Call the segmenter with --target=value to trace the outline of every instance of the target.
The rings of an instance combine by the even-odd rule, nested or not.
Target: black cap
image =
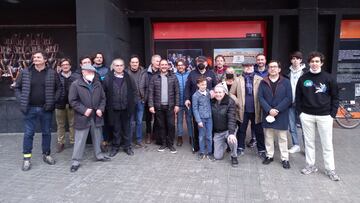
[[[207,60],[208,59],[204,56],[200,56],[196,57],[195,61],[196,59],[196,62],[206,62]]]

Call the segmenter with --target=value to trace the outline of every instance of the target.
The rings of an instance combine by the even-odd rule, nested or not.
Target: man
[[[135,107],[135,112],[131,117],[131,126],[130,141],[132,141],[133,132],[135,131],[136,137],[135,149],[136,148],[142,148],[146,147],[142,142],[143,137],[142,132],[142,125],[144,110],[145,95],[145,91],[144,88],[140,89],[140,85],[141,81],[145,76],[146,72],[143,67],[140,66],[140,63],[139,56],[135,55],[131,55],[129,64],[130,66],[127,70],[127,72],[131,78],[135,81],[136,88],[136,92],[138,96],[138,100]]]
[[[145,94],[145,106],[146,112],[145,110],[146,128],[146,139],[145,144],[150,144],[153,138],[154,140],[155,138],[154,133],[156,126],[156,121],[154,121],[154,127],[152,127],[151,122],[153,119],[153,114],[152,114],[148,111],[149,107],[148,102],[149,86],[151,78],[155,75],[158,74],[161,57],[161,56],[156,54],[152,56],[151,60],[151,64],[146,71],[146,75],[145,73],[144,76],[141,80],[140,87],[140,89],[144,89]]]
[[[191,71],[186,71],[186,62],[182,59],[178,59],[176,62],[176,67],[177,69],[176,76],[178,80],[179,84],[179,90],[180,94],[179,101],[179,111],[177,115],[177,142],[176,146],[182,146],[183,142],[183,131],[184,131],[183,127],[184,113],[188,132],[189,140],[193,135],[192,118],[192,114],[190,108],[185,107],[185,97],[184,93],[185,89],[185,85],[190,72]]]
[[[204,56],[200,56],[195,59],[197,68],[195,70],[191,71],[186,82],[185,89],[185,106],[188,108],[192,107],[191,106],[191,101],[192,95],[196,92],[197,88],[197,80],[201,77],[205,77],[207,82],[207,89],[209,89],[211,95],[215,95],[212,89],[216,86],[217,82],[215,74],[213,71],[207,69],[207,58]],[[198,129],[196,126],[198,125],[195,119],[193,117],[194,135],[192,141],[192,148],[193,152],[195,152],[199,151],[199,147],[198,136],[199,134]]]
[[[175,115],[179,110],[179,84],[176,77],[172,72],[168,71],[168,63],[166,59],[162,59],[160,62],[160,73],[153,76],[150,82],[149,89],[149,111],[153,114],[155,114],[155,120],[156,120],[158,129],[157,132],[162,141],[162,144],[157,151],[161,152],[168,148],[171,153],[178,153],[173,145],[175,132]]]
[[[112,61],[111,67],[112,71],[106,76],[104,82],[103,80],[103,85],[107,100],[106,109],[109,123],[113,128],[113,136],[112,148],[109,155],[110,157],[114,157],[118,152],[121,144],[124,150],[127,155],[135,155],[131,148],[131,139],[130,130],[131,126],[130,122],[131,116],[135,111],[135,107],[137,100],[136,91],[137,91],[135,82],[129,75],[125,70],[125,65],[123,59],[117,58]]]
[[[69,102],[75,112],[74,126],[75,130],[75,141],[72,159],[72,164],[70,170],[72,172],[76,172],[80,166],[80,160],[82,159],[85,148],[87,138],[90,130],[90,132],[97,161],[108,161],[111,159],[102,153],[100,147],[102,136],[102,127],[104,124],[103,113],[105,109],[106,100],[104,91],[99,80],[95,79],[95,74],[96,70],[91,64],[86,64],[81,67],[82,77],[72,83],[69,92]]]
[[[265,136],[265,144],[267,153],[266,158],[263,162],[263,164],[269,164],[273,161],[274,153],[274,137],[278,135],[278,141],[279,147],[281,154],[281,162],[284,169],[290,169],[288,150],[287,145],[288,116],[288,110],[291,104],[292,96],[290,81],[281,75],[280,76],[281,67],[279,62],[275,60],[271,60],[269,64],[269,75],[262,80],[259,87],[259,99],[261,106],[263,110],[263,120],[262,122],[264,130]]]
[[[286,77],[290,80],[292,91],[293,98],[292,99],[292,104],[289,110],[289,131],[291,135],[292,139],[292,142],[293,146],[289,149],[289,153],[295,153],[300,152],[300,144],[297,131],[297,127],[298,115],[300,115],[296,112],[295,101],[295,92],[297,83],[299,79],[304,73],[308,72],[308,70],[305,65],[305,64],[302,63],[302,53],[298,51],[291,54],[291,55],[290,59],[292,64],[284,75]]]
[[[16,81],[15,90],[15,94],[20,105],[20,111],[25,115],[24,122],[25,127],[23,143],[23,156],[24,158],[22,168],[23,171],[27,171],[31,169],[31,161],[33,144],[33,140],[37,119],[41,120],[40,121],[42,133],[42,154],[44,162],[50,165],[55,165],[55,160],[50,156],[51,150],[50,151],[51,141],[51,128],[53,112],[55,108],[55,103],[60,97],[61,90],[59,78],[55,70],[52,69],[46,65],[47,56],[45,52],[41,51],[35,51],[32,56],[33,64],[29,67],[24,69],[19,75]]]
[[[309,72],[300,77],[296,87],[296,106],[297,110],[300,114],[300,118],[304,134],[305,144],[306,167],[300,171],[302,174],[307,175],[315,172],[318,170],[315,166],[315,141],[316,129],[317,129],[320,137],[325,168],[325,172],[331,180],[339,182],[340,178],[335,171],[334,154],[332,138],[333,119],[336,115],[339,103],[337,80],[328,73],[321,70],[324,63],[324,54],[317,52],[312,52],[309,56],[308,61],[310,68]]]
[[[261,109],[259,101],[258,94],[259,86],[262,80],[262,78],[254,73],[254,68],[253,64],[249,63],[243,63],[243,72],[235,81],[230,89],[230,93],[235,96],[238,104],[238,129],[237,133],[238,147],[238,155],[244,155],[246,133],[248,126],[249,121],[251,121],[251,125],[256,137],[257,142],[256,143],[258,154],[261,158],[266,158],[266,155],[264,141],[264,135],[261,120]]]
[[[70,86],[76,79],[81,78],[79,74],[71,71],[71,62],[69,58],[64,58],[60,60],[60,64],[61,70],[59,74],[61,85],[62,90],[61,93],[61,100],[57,101],[55,107],[56,107],[55,112],[56,117],[58,142],[57,147],[58,154],[64,150],[65,142],[65,126],[67,121],[69,132],[70,144],[75,144],[74,131],[74,112],[69,104],[68,99],[68,95]]]
[[[225,65],[225,57],[222,55],[217,55],[215,58],[215,64],[216,64],[214,68],[215,74],[216,74],[217,82],[218,83],[222,83],[225,78],[226,71],[228,67],[228,66]]]
[[[99,75],[100,79],[100,81],[103,81],[109,70],[109,68],[105,66],[105,61],[103,53],[99,52],[98,52],[94,54],[91,60],[93,63],[94,68],[95,66],[96,71]]]

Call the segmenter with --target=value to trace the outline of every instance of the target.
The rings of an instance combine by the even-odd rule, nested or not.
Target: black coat
[[[104,121],[103,117],[98,117],[95,113],[97,109],[101,110],[103,113],[105,110],[106,100],[104,92],[100,80],[94,80],[92,86],[92,90],[90,91],[87,84],[82,77],[72,83],[70,87],[69,94],[69,102],[71,106],[75,111],[74,122],[74,128],[79,130],[84,129],[90,127],[91,123],[91,119],[95,119],[94,120],[96,127],[100,127],[104,125]],[[84,114],[88,108],[93,110],[92,115],[87,118]]]
[[[76,72],[72,72],[69,78],[67,79],[70,80],[66,83],[65,84],[66,79],[60,72],[59,75],[59,80],[61,84],[61,91],[59,100],[57,101],[55,105],[56,109],[65,109],[66,105],[67,104],[69,103],[68,98],[68,97],[70,86],[72,83],[73,82],[81,77],[81,75],[80,74]]]
[[[61,93],[61,84],[58,75],[55,70],[49,67],[44,68],[46,72],[45,81],[45,103],[43,107],[45,111],[53,111],[55,108],[55,102],[60,99]],[[31,83],[32,71],[35,67],[33,65],[21,71],[16,81],[15,89],[15,93],[17,100],[20,104],[20,110],[24,113],[28,112],[29,104],[29,100],[31,91],[37,91],[35,90],[31,90]]]
[[[211,105],[213,124],[213,130],[215,133],[218,132],[229,131],[229,134],[233,134],[235,133],[236,123],[236,108],[235,101],[227,95],[226,94],[219,104],[218,102],[215,98],[211,100]]]
[[[109,125],[113,125],[114,120],[113,117],[113,110],[127,110],[129,118],[135,111],[136,104],[138,100],[136,91],[137,91],[135,82],[130,76],[127,72],[124,72],[124,80],[122,85],[119,90],[114,83],[115,76],[113,71],[110,71],[103,81],[103,86],[107,100],[106,105],[106,114],[108,119]]]

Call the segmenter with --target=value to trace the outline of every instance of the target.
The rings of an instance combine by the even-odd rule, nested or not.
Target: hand
[[[190,100],[186,100],[185,103],[185,105],[189,110],[190,108],[191,103]]]
[[[228,136],[227,141],[229,143],[233,144],[237,143],[237,140],[235,135],[232,134]]]
[[[91,115],[92,111],[93,110],[88,108],[85,112],[84,114],[87,118],[88,117]]]
[[[210,94],[211,98],[214,98],[215,97],[215,93],[214,90],[210,90]]]
[[[149,110],[151,113],[155,114],[155,108],[154,107],[150,107]]]
[[[269,112],[270,115],[274,117],[278,115],[279,111],[275,109],[271,109]]]
[[[180,107],[176,106],[174,108],[174,112],[176,115],[179,111],[179,108]]]
[[[98,117],[102,117],[103,114],[101,110],[97,109],[99,110],[96,110],[96,114]]]
[[[198,125],[198,127],[203,128],[204,126],[202,122],[199,122]]]

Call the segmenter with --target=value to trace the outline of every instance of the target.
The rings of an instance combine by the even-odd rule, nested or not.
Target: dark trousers
[[[130,118],[131,118],[127,110],[114,110],[113,115],[113,119],[114,123],[113,128],[113,144],[112,142],[113,149],[118,150],[120,147],[120,143],[124,149],[128,149],[131,147],[130,132]]]
[[[160,137],[162,141],[162,145],[170,147],[171,146],[173,146],[175,135],[175,118],[174,109],[166,105],[161,105],[160,109],[156,109],[155,115],[155,119],[157,123],[157,133],[159,137]]]
[[[263,130],[262,125],[261,123],[255,124],[255,117],[255,113],[252,113],[244,112],[244,116],[243,121],[242,123],[238,122],[238,126],[239,128],[237,132],[238,148],[246,149],[245,148],[245,143],[246,133],[249,121],[251,121],[251,125],[254,125],[255,136],[257,141],[257,148],[259,152],[261,151],[265,151],[264,138],[264,134]]]
[[[198,123],[196,121],[195,117],[193,117],[194,134],[192,141],[192,145],[193,149],[195,152],[199,151],[200,147],[199,146],[199,136]]]
[[[144,108],[145,113],[146,129],[146,133],[148,134],[152,134],[153,136],[152,140],[153,139],[156,140],[156,144],[161,144],[161,137],[159,136],[157,131],[158,127],[156,118],[154,118],[154,122],[152,127],[151,122],[153,120],[153,116],[155,116],[149,111],[149,107],[147,102],[145,105],[145,110]]]

